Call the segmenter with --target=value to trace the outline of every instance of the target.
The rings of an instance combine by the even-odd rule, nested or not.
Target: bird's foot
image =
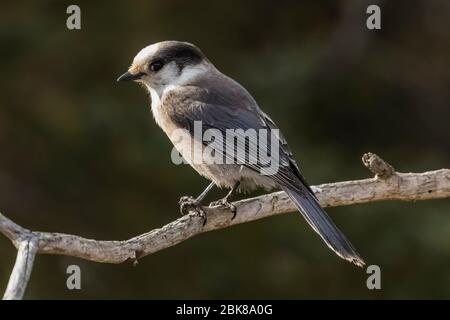
[[[180,211],[181,215],[185,215],[189,213],[189,211],[191,211],[199,206],[198,203],[193,197],[189,196],[184,196],[180,198],[179,203],[180,207]]]
[[[236,216],[237,210],[236,206],[229,202],[228,202],[227,198],[224,198],[219,200],[211,202],[208,207],[212,207],[219,206],[224,208],[228,208],[233,214],[231,220],[234,220]]]
[[[192,197],[188,196],[184,196],[180,198],[179,202],[180,208],[180,212],[182,215],[186,215],[190,212],[194,212],[203,219],[203,226],[205,225],[207,221],[207,217],[205,212],[202,208],[198,201]]]

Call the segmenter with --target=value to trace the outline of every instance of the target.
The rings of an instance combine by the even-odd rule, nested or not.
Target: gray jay
[[[233,192],[252,190],[258,187],[268,190],[277,188],[285,191],[310,226],[338,256],[361,267],[365,264],[363,260],[346,237],[336,226],[320,205],[314,193],[303,177],[287,143],[274,121],[262,111],[248,91],[237,82],[220,72],[197,47],[189,43],[176,41],[164,41],[146,47],[137,54],[127,72],[120,76],[116,81],[136,81],[147,89],[151,97],[151,109],[155,120],[187,162],[201,175],[213,182],[197,198],[185,197],[180,198],[180,208],[182,212],[197,210],[201,213],[201,202],[214,185],[231,189],[226,197],[212,204],[226,206],[235,212],[235,207],[227,201]],[[251,141],[245,145],[242,152],[237,153],[222,151],[221,155],[229,161],[220,162],[208,161],[194,161],[193,154],[196,148],[204,148],[211,145],[212,141],[206,141],[194,134],[196,121],[201,124],[201,133],[205,133],[209,129],[213,129],[225,136],[228,130],[234,130],[238,138],[248,130],[265,130],[267,136],[256,143],[258,148],[263,150],[268,157],[280,165],[274,170],[264,170],[265,165],[250,154]],[[220,152],[224,142],[214,138],[215,151]],[[188,134],[188,139],[182,138],[174,133],[180,130]],[[276,150],[269,150],[269,146],[277,145]]]

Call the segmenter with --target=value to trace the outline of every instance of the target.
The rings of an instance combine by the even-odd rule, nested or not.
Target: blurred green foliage
[[[146,45],[163,40],[184,40],[198,45],[220,70],[242,83],[284,131],[307,178],[311,184],[369,177],[359,160],[365,151],[377,152],[401,171],[424,171],[450,166],[450,2],[444,0],[382,1],[163,1],[76,1],[82,12],[82,30],[69,32],[66,27],[66,8],[72,1],[51,1],[3,2],[0,6],[0,210],[18,223],[35,230],[67,232],[99,239],[124,239],[157,227],[178,218],[178,198],[183,195],[196,195],[208,183],[187,166],[174,166],[170,160],[171,144],[154,123],[149,108],[149,98],[139,86],[114,82],[116,77],[126,70],[136,52]],[[202,235],[169,249],[142,259],[137,267],[96,264],[68,257],[38,256],[26,298],[430,298],[450,298],[450,203],[449,199],[414,203],[382,202],[327,210],[369,263],[380,265],[382,272],[382,291],[366,290],[366,273],[337,258],[296,213],[268,219]],[[6,239],[0,237],[0,288],[5,288],[17,252]],[[65,288],[66,267],[74,262],[82,267],[82,291],[70,291]],[[382,31],[368,31],[365,25],[367,4],[377,4],[382,7]]]

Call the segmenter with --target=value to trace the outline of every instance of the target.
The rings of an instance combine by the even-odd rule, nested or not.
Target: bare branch
[[[17,249],[21,241],[21,238],[29,236],[31,232],[28,230],[23,228],[9,219],[5,217],[0,213],[0,232],[13,242]]]
[[[16,261],[7,286],[3,299],[6,300],[18,300],[22,299],[26,289],[31,273],[33,266],[34,259],[37,251],[37,244],[35,239],[29,237],[29,239],[22,240],[18,246],[18,251]]]
[[[365,153],[362,158],[362,161],[365,166],[373,173],[377,176],[383,179],[386,179],[395,174],[395,169],[389,164],[382,159],[377,155],[369,152],[370,153]]]
[[[237,209],[236,218],[232,220],[233,213],[227,209],[216,207],[204,209],[207,215],[207,223],[203,226],[203,219],[195,213],[191,213],[176,220],[158,229],[153,230],[125,241],[103,241],[88,239],[74,235],[44,232],[32,232],[21,227],[0,214],[0,230],[19,250],[18,258],[11,279],[21,274],[22,279],[28,279],[35,251],[42,254],[55,254],[72,256],[92,261],[104,263],[120,263],[128,261],[136,263],[138,259],[177,244],[199,234],[287,212],[296,211],[295,207],[284,192],[273,193],[243,200],[234,203]],[[444,169],[420,173],[398,173],[387,163],[376,155],[371,153],[363,155],[363,163],[377,176],[367,179],[324,184],[315,187],[316,194],[322,206],[326,207],[348,205],[384,200],[394,200],[415,201],[450,197],[450,169]],[[23,264],[24,241],[28,241],[28,264]],[[15,284],[21,281],[10,280],[11,292],[16,291],[23,294],[19,289],[14,289]],[[19,293],[14,297],[22,297]],[[32,243],[33,250],[29,249]]]

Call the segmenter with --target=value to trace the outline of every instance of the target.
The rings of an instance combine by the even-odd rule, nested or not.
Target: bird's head
[[[127,72],[120,76],[116,81],[135,81],[141,83],[150,90],[155,90],[160,96],[164,90],[169,86],[180,86],[185,84],[202,73],[207,71],[212,66],[201,51],[195,46],[187,42],[171,41],[165,41],[150,45],[142,49],[135,57]]]

